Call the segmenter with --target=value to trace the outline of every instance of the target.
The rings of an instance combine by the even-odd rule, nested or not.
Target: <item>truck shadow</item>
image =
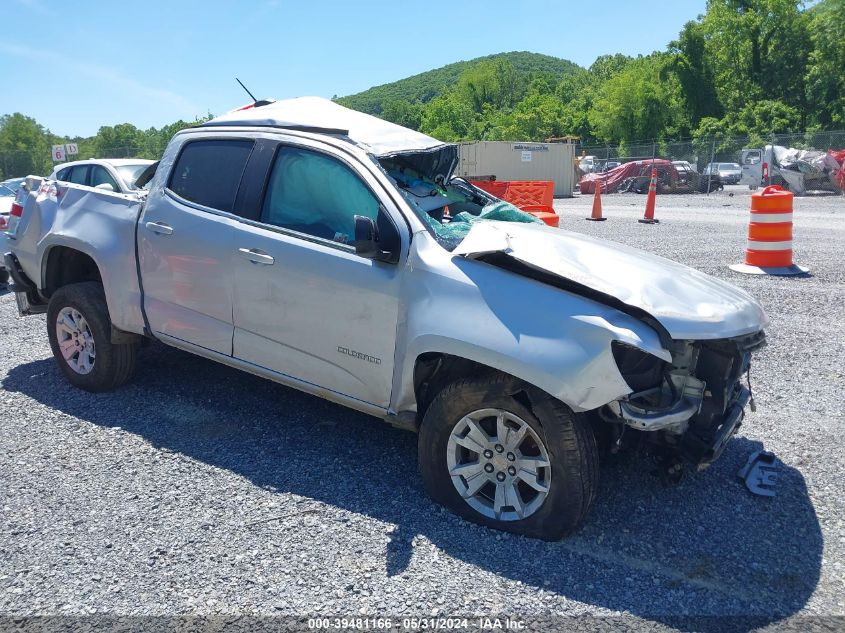
[[[20,392],[50,408],[104,427],[118,426],[158,446],[236,473],[264,489],[283,494],[292,493],[396,525],[384,555],[387,576],[402,575],[412,558],[414,538],[420,535],[454,558],[568,599],[690,630],[750,630],[794,614],[805,605],[819,580],[823,537],[801,472],[781,465],[777,498],[752,497],[734,475],[760,443],[738,437],[717,464],[673,487],[664,487],[642,459],[635,457],[604,465],[597,501],[584,528],[560,543],[546,543],[491,531],[465,522],[441,510],[425,496],[416,469],[416,435],[394,429],[367,416],[177,350],[155,344],[142,352],[134,383],[111,394],[81,394],[63,380],[51,357],[14,367],[3,381],[4,390]],[[284,526],[270,522],[260,528],[270,537]],[[709,618],[701,615],[727,614],[739,619]]]

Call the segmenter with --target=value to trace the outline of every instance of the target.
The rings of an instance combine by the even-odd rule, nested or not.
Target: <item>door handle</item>
[[[274,257],[265,253],[255,250],[244,248],[239,248],[238,251],[241,256],[254,263],[268,265],[273,265],[275,261]]]
[[[157,234],[164,235],[169,235],[173,233],[173,228],[168,225],[162,223],[152,222],[148,222],[144,225],[147,229]]]

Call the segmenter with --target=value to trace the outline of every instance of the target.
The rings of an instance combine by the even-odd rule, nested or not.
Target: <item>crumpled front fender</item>
[[[405,340],[404,353],[398,357],[391,409],[398,412],[416,410],[413,380],[415,364],[421,354],[436,352],[468,359],[513,375],[555,396],[577,412],[594,409],[631,392],[618,370],[610,348],[613,340],[622,341],[669,362],[671,355],[662,346],[656,332],[638,319],[594,301],[490,265],[450,254],[425,236],[413,242],[402,304],[414,307],[407,311],[400,326],[400,340]]]

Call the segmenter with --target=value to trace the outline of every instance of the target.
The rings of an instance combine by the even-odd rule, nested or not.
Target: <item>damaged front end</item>
[[[720,340],[680,341],[673,346],[671,363],[662,360],[629,346],[616,342],[612,345],[613,354],[620,372],[632,390],[631,394],[607,404],[597,412],[602,420],[613,425],[616,433],[615,449],[635,438],[654,452],[673,463],[685,463],[702,470],[717,459],[742,422],[746,405],[753,402],[749,379],[751,353],[765,345],[765,333],[760,331],[755,334]]]

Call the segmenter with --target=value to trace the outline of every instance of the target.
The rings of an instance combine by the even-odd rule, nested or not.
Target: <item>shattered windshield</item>
[[[382,160],[381,165],[395,186],[440,245],[451,252],[466,236],[475,223],[495,220],[525,223],[543,224],[541,220],[519,209],[510,203],[499,200],[473,186],[464,179],[454,177],[449,183],[435,182],[407,167],[399,167],[388,160]]]

